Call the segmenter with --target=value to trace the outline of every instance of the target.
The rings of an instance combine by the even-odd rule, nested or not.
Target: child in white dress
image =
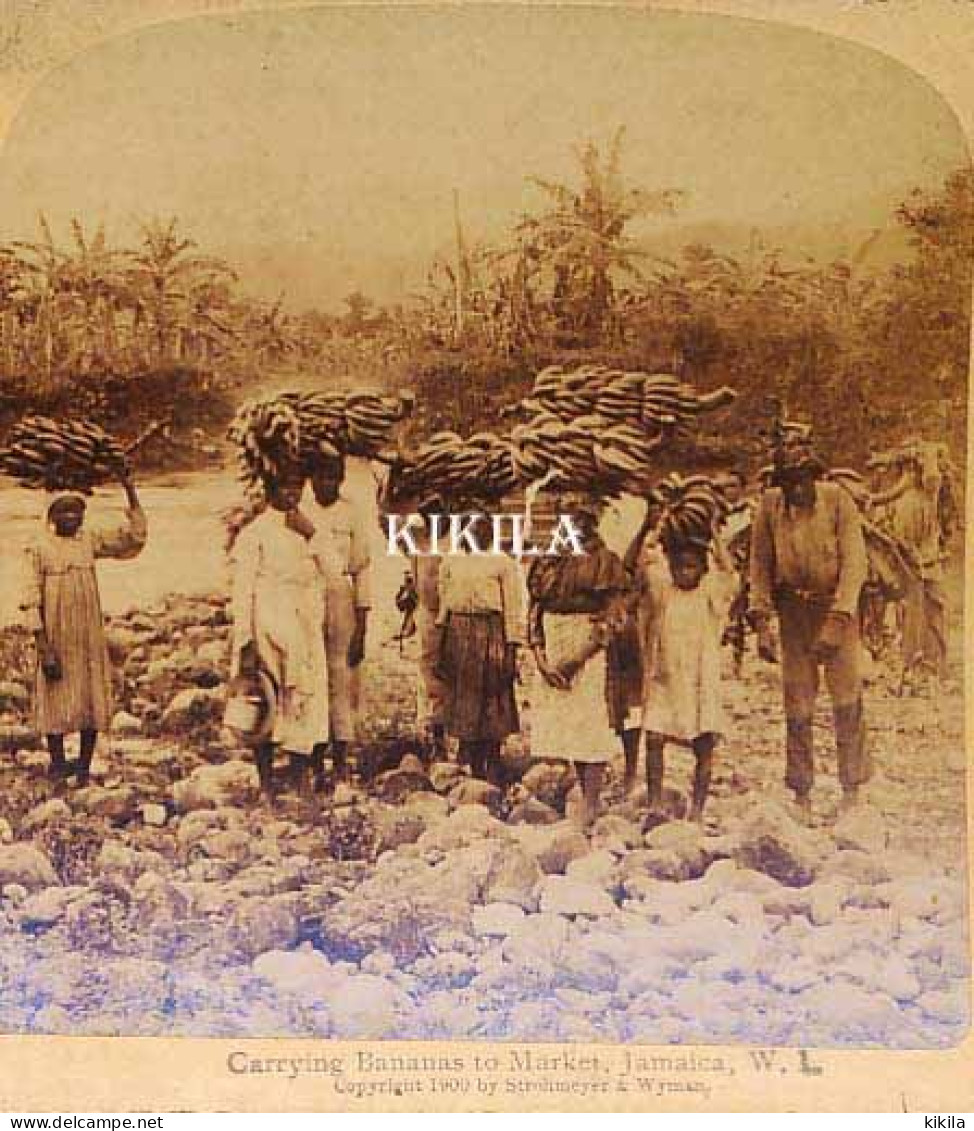
[[[665,744],[669,742],[690,746],[696,759],[690,817],[700,822],[709,791],[714,749],[725,725],[721,699],[721,636],[737,586],[737,575],[718,539],[712,539],[710,548],[695,541],[665,541],[663,554],[645,558],[640,579],[641,622],[644,630],[644,693],[643,724],[646,737],[647,775],[650,814],[661,813]]]

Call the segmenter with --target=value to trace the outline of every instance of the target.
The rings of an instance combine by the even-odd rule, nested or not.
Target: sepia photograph
[[[0,1026],[3,1036],[315,1039],[318,1058],[293,1072],[342,1077],[345,1096],[406,1070],[449,1070],[448,1059],[381,1042],[516,1042],[624,1046],[625,1072],[651,1081],[725,1071],[715,1046],[824,1050],[950,1050],[968,1037],[970,992],[964,669],[965,491],[974,222],[974,168],[958,115],[926,78],[885,52],[797,26],[694,11],[506,6],[308,6],[162,20],[101,39],[36,77],[11,116],[0,146]],[[519,1052],[511,1067],[550,1099],[576,1069]],[[277,1072],[238,1043],[226,1064],[231,1077]],[[327,1041],[374,1042],[336,1069]],[[12,22],[3,67],[16,67],[19,27]]]

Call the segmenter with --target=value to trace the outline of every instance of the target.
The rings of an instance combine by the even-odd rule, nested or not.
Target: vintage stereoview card
[[[931,79],[819,7],[814,30],[768,6],[763,21],[704,11],[532,6],[141,5],[122,12],[65,0],[42,11],[15,2],[4,34],[0,200],[0,1020],[9,1097],[72,1105],[40,1066],[64,1063],[79,1103],[195,1108],[692,1107],[927,1107],[963,1096],[970,993],[963,640],[965,504],[974,181],[964,124]],[[937,7],[945,68],[962,72],[960,18]],[[145,1089],[112,1091],[112,1063],[132,1065]],[[925,1055],[925,1083],[902,1084],[908,1053]]]

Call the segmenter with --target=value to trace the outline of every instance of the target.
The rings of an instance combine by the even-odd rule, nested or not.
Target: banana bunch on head
[[[43,416],[33,415],[19,422],[11,431],[7,447],[0,454],[0,469],[26,487],[53,491],[70,490],[90,495],[95,486],[130,470],[127,453],[117,440],[97,425],[82,421],[57,421]]]
[[[710,545],[715,529],[727,511],[727,505],[716,484],[711,478],[701,475],[684,476],[674,473],[657,483],[650,496],[651,500],[663,508],[659,526],[660,541],[666,548],[693,545],[706,548]]]
[[[736,395],[728,387],[703,395],[673,375],[627,371],[600,365],[584,365],[569,371],[553,365],[537,374],[529,397],[519,405],[520,415],[529,417],[512,431],[514,469],[520,483],[528,483],[543,479],[558,486],[612,495],[626,491],[644,493],[650,486],[656,453],[669,442],[688,433],[701,415],[731,403]]]
[[[652,432],[690,427],[700,415],[729,405],[736,397],[734,391],[726,387],[707,394],[701,394],[672,374],[622,370],[600,365],[584,365],[571,370],[551,365],[537,374],[530,394],[521,406],[522,413],[531,416],[552,415],[566,422],[584,417],[598,416],[613,424],[627,424]]]
[[[497,501],[515,490],[517,481],[510,442],[490,431],[483,431],[466,438],[453,431],[443,431],[433,435],[421,446],[394,466],[389,491],[390,501],[397,504],[409,500],[421,502],[434,496],[457,499],[465,497],[472,492],[489,501]]]
[[[228,430],[228,438],[236,445],[239,474],[248,494],[255,498],[262,498],[289,472],[301,465],[301,430],[300,421],[294,407],[279,397],[246,402],[238,410]]]
[[[373,391],[357,390],[350,392],[286,392],[249,402],[239,409],[228,431],[228,437],[237,447],[241,477],[250,492],[260,494],[287,469],[297,467],[309,472],[322,462],[350,455],[373,459],[387,458],[386,449],[392,444],[396,427],[411,414],[415,403],[412,394],[386,395]]]

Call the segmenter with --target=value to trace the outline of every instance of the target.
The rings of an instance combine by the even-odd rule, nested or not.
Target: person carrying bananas
[[[529,640],[540,677],[531,696],[531,745],[533,757],[573,761],[582,793],[581,823],[588,829],[597,819],[605,770],[620,739],[612,724],[606,646],[626,626],[631,581],[622,560],[602,542],[598,530],[601,509],[596,501],[582,495],[565,495],[558,500],[558,513],[571,515],[585,554],[535,558],[528,573],[529,611]]]
[[[341,456],[330,460],[318,460],[310,470],[311,498],[305,498],[301,506],[315,530],[309,546],[319,569],[323,592],[324,610],[323,634],[327,664],[331,754],[336,780],[345,774],[348,745],[355,740],[359,692],[359,671],[364,655],[371,596],[371,556],[368,530],[359,508],[344,494],[345,462]],[[318,743],[314,753],[314,789],[324,788],[324,744]]]
[[[517,651],[524,638],[524,617],[522,583],[516,561],[506,554],[460,553],[443,559],[438,578],[439,606],[437,621],[441,632],[437,672],[444,685],[443,717],[446,733],[459,740],[460,759],[469,766],[474,777],[501,785],[500,751],[503,740],[520,729],[514,691],[517,674]],[[485,507],[470,505],[469,515],[480,514],[485,523]]]
[[[893,486],[872,496],[873,507],[889,507],[889,525],[892,533],[912,551],[919,570],[920,583],[912,589],[904,601],[902,641],[904,683],[914,679],[924,669],[939,681],[947,675],[947,602],[943,583],[946,539],[939,502],[944,476],[937,445],[916,443],[909,448],[900,477]]]
[[[99,732],[106,730],[111,721],[112,681],[109,655],[105,636],[95,564],[100,558],[131,559],[139,555],[147,540],[147,521],[132,480],[123,471],[119,476],[128,504],[124,521],[109,528],[85,527],[86,503],[83,496],[69,491],[58,495],[47,509],[48,532],[28,550],[28,590],[23,604],[28,623],[35,633],[38,660],[35,705],[37,730],[46,736],[51,758],[50,776],[63,779],[75,774],[77,786],[86,786]],[[79,731],[80,747],[78,762],[69,764],[65,757],[64,736]]]
[[[783,696],[786,719],[786,785],[793,791],[802,819],[810,820],[814,774],[812,718],[819,685],[819,668],[823,669],[833,708],[839,777],[844,793],[843,809],[857,803],[859,787],[871,777],[871,761],[867,747],[862,697],[862,664],[858,605],[868,566],[861,518],[854,502],[842,486],[821,480],[825,467],[806,440],[779,443],[774,450],[772,484],[760,497],[752,529],[749,578],[752,623],[756,626],[759,656],[774,662],[778,655],[771,629],[771,615],[777,613],[781,650]]]
[[[234,536],[229,548],[232,568],[233,675],[253,678],[261,671],[269,677],[274,691],[272,730],[255,751],[261,792],[267,802],[274,803],[273,762],[278,749],[289,753],[293,777],[303,778],[316,746],[329,738],[328,674],[322,630],[324,619],[320,577],[310,544],[317,531],[300,506],[305,477],[303,470],[288,466],[266,483],[267,506]]]
[[[701,514],[702,522],[689,522],[678,501],[662,518],[658,534],[662,553],[644,557],[638,578],[640,621],[643,632],[644,701],[643,725],[646,736],[646,766],[650,823],[659,823],[663,813],[664,752],[667,742],[690,746],[696,761],[689,818],[700,823],[709,792],[714,751],[726,724],[721,701],[721,636],[739,581],[728,552],[716,528],[718,509],[716,505]]]

